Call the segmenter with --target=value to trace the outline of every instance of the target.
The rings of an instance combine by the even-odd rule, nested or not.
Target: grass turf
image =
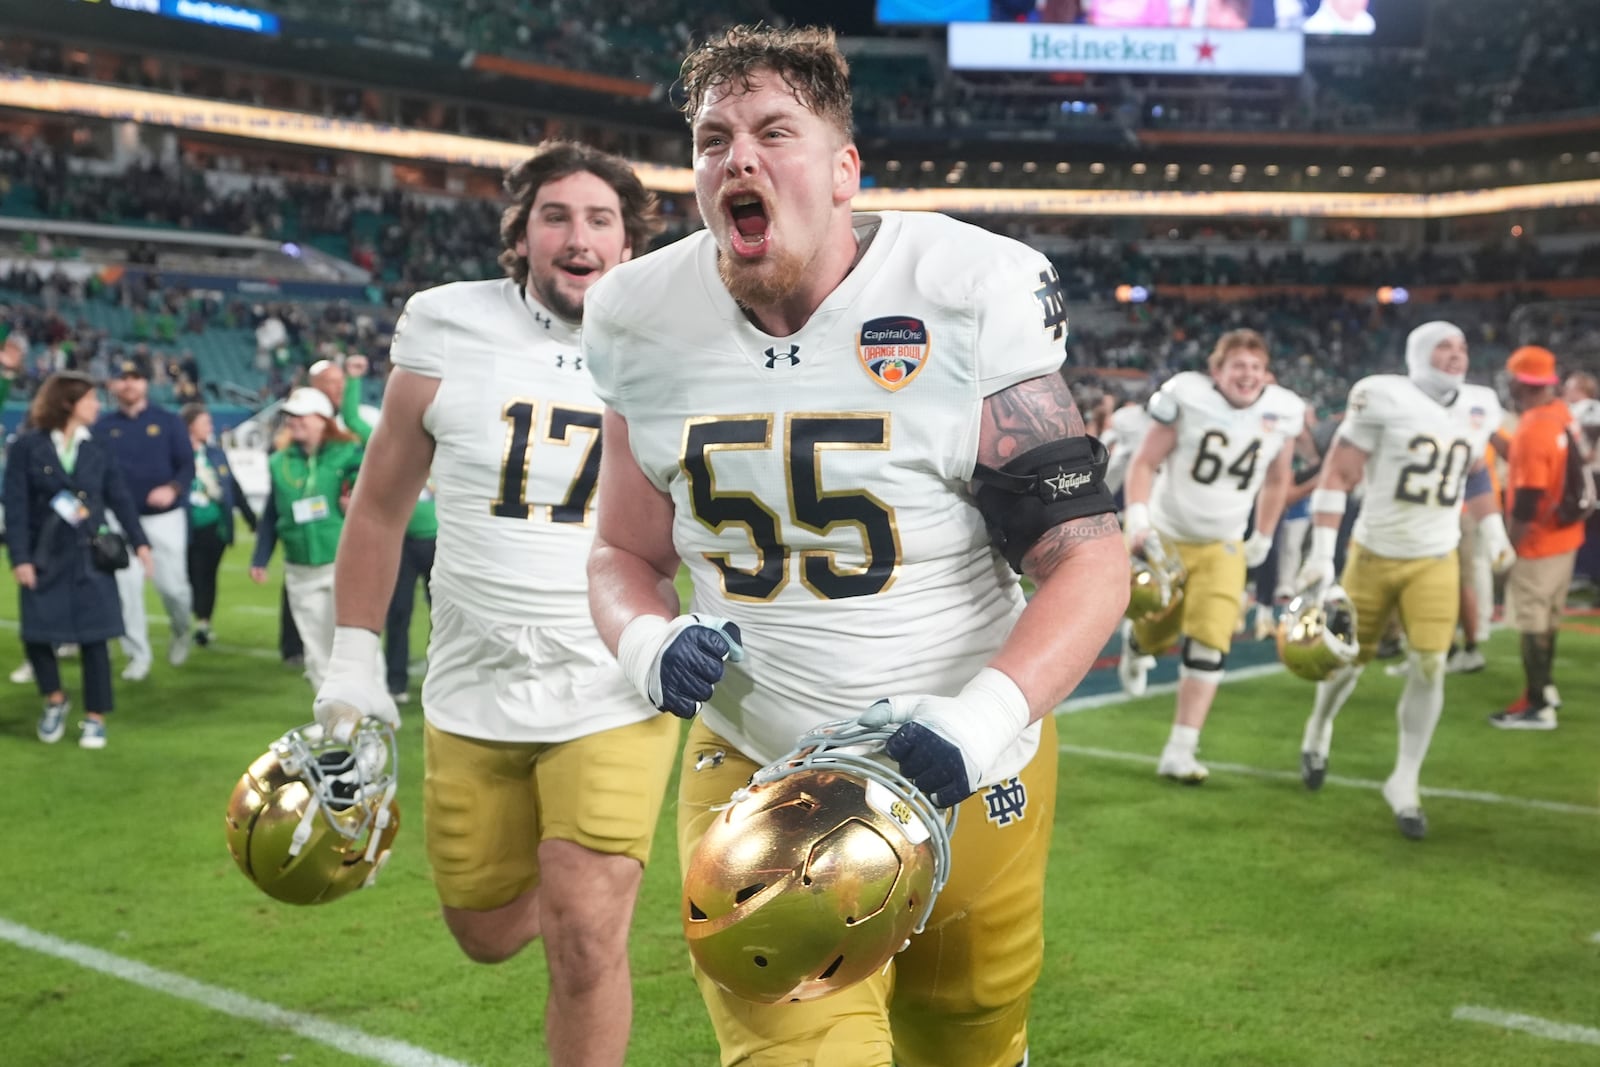
[[[1285,675],[1240,681],[1220,690],[1202,758],[1287,774],[1286,780],[1217,768],[1202,789],[1156,780],[1152,761],[1168,731],[1170,695],[1065,716],[1059,805],[1048,894],[1046,963],[1031,1013],[1032,1063],[1116,1065],[1572,1065],[1596,1063],[1600,1050],[1451,1019],[1457,1006],[1471,1005],[1600,1027],[1600,907],[1595,896],[1597,775],[1600,627],[1580,618],[1562,636],[1558,678],[1567,704],[1556,733],[1499,733],[1482,717],[1513,696],[1520,679],[1513,634],[1494,638],[1487,672],[1448,680],[1446,711],[1423,777],[1425,785],[1581,806],[1585,811],[1545,810],[1483,800],[1429,798],[1430,838],[1419,845],[1400,838],[1376,789],[1334,783],[1309,796],[1292,777],[1311,686]],[[249,585],[244,545],[226,557],[216,648],[197,649],[181,671],[166,666],[160,626],[156,669],[145,683],[120,683],[108,749],[92,752],[33,738],[38,703],[30,688],[12,686],[0,714],[0,921],[479,1066],[541,1064],[545,966],[537,948],[498,968],[466,962],[440,924],[421,846],[420,708],[405,708],[399,847],[376,888],[323,908],[295,909],[264,897],[237,872],[222,841],[223,805],[240,772],[280,731],[309,719],[310,687],[275,657],[276,585]],[[360,1059],[277,1026],[237,1018],[0,939],[0,1063],[22,1067],[207,1067],[214,1064],[346,1065]],[[716,1046],[689,977],[678,924],[670,796],[639,906],[632,946],[636,1007],[629,1063],[655,1067],[714,1065]],[[1393,763],[1396,681],[1371,668],[1337,724],[1331,772],[1379,782]],[[0,582],[0,624],[14,633],[15,597],[8,577]],[[416,655],[427,626],[419,611]]]

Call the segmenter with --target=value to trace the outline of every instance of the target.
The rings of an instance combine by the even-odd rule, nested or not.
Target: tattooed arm
[[[1038,587],[1014,629],[989,665],[1009,676],[1027,697],[1033,720],[1047,714],[1078,685],[1117,626],[1126,607],[1129,591],[1128,557],[1115,515],[1101,514],[1071,520],[1049,530],[1023,557],[1024,572]],[[978,450],[978,461],[996,468],[1037,446],[1085,433],[1085,425],[1064,380],[1056,373],[1025,381],[984,400]]]

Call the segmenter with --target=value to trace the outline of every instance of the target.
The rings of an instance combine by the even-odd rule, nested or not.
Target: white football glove
[[[398,709],[382,678],[379,634],[359,627],[339,626],[336,630],[327,672],[314,700],[313,711],[316,722],[336,741],[347,741],[362,718],[371,718],[398,729],[401,724]]]
[[[1509,539],[1502,515],[1496,511],[1480,520],[1478,530],[1493,572],[1497,576],[1505,574],[1517,561],[1517,554]]]
[[[1270,553],[1273,543],[1273,537],[1258,530],[1252,534],[1250,538],[1244,542],[1243,548],[1247,569],[1255,569],[1262,564]]]
[[[992,668],[983,668],[955,698],[921,694],[896,696],[875,702],[858,720],[864,725],[876,727],[903,724],[886,743],[886,752],[899,764],[901,772],[939,807],[950,807],[967,798],[980,787],[1014,776],[1032,759],[1038,745],[1038,731],[1029,729],[1031,715],[1024,694],[1006,674]]]
[[[1297,592],[1303,594],[1314,593],[1319,594],[1335,583],[1334,557],[1338,533],[1337,527],[1314,526],[1312,530],[1312,547],[1305,560],[1296,579],[1295,587]]]
[[[658,709],[687,719],[695,716],[723,676],[725,661],[740,662],[745,657],[738,625],[721,617],[690,613],[669,620],[658,616],[640,615],[628,623],[619,638],[617,658],[627,680]]]

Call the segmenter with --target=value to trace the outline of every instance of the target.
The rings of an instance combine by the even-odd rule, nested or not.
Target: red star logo
[[[1197,50],[1197,62],[1207,61],[1214,62],[1217,46],[1209,41],[1208,36],[1195,46]]]

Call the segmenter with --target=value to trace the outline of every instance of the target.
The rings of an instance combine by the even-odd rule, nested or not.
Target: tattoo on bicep
[[[978,462],[998,469],[1013,458],[1043,444],[1085,434],[1085,424],[1066,383],[1059,374],[1052,373],[1022,382],[989,397],[984,401],[979,439]]]
[[[1023,561],[1023,573],[1037,582],[1047,577],[1069,557],[1077,545],[1085,541],[1106,537],[1121,537],[1122,529],[1115,515],[1107,513],[1072,520],[1054,527],[1042,536],[1027,553]]]

